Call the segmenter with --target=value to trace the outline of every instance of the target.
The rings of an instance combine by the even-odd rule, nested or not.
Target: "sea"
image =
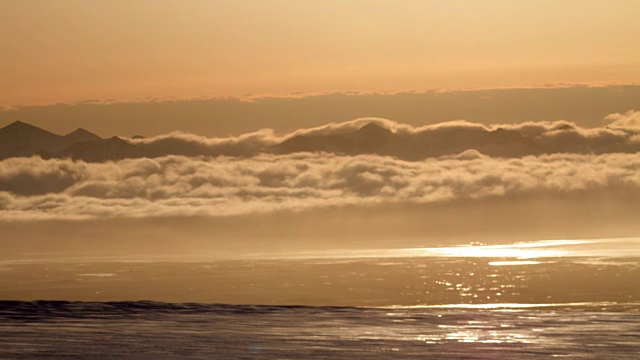
[[[640,359],[640,238],[552,240],[496,245],[474,243],[458,246],[402,249],[330,250],[268,254],[204,253],[169,256],[38,258],[0,261],[0,353],[0,359],[458,359]]]

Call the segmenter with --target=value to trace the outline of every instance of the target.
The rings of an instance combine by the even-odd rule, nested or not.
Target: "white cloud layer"
[[[115,162],[90,163],[65,159],[13,158],[0,161],[0,220],[113,218],[117,217],[134,218],[173,216],[221,216],[263,213],[284,210],[301,210],[335,206],[392,203],[427,203],[524,194],[550,195],[578,191],[606,191],[634,194],[640,192],[640,154],[561,154],[530,156],[513,159],[488,157],[474,150],[469,150],[457,155],[416,161],[405,161],[378,155],[341,156],[325,153],[301,153],[289,155],[260,155],[249,158],[172,156],[123,160]],[[522,131],[537,132],[539,128],[522,126]]]
[[[261,153],[274,153],[287,154],[303,151],[322,151],[353,155],[360,154],[373,154],[391,156],[407,160],[421,160],[425,158],[454,154],[473,149],[492,156],[511,157],[557,153],[610,153],[621,152],[632,153],[640,151],[640,129],[623,123],[633,124],[638,113],[629,112],[624,114],[612,114],[607,117],[616,127],[582,128],[569,121],[545,121],[508,124],[485,125],[459,120],[417,127],[380,118],[363,118],[341,123],[332,123],[318,127],[299,130],[279,136],[269,129],[228,138],[212,138],[177,132],[145,139],[128,139],[139,148],[139,154],[131,157],[155,157],[171,155],[200,156],[254,156]],[[357,131],[370,124],[377,125],[382,131]],[[79,154],[75,158],[92,160],[91,154]]]
[[[640,111],[630,110],[624,113],[617,113],[611,114],[605,117],[605,123],[612,127],[619,127],[623,128],[630,127],[640,127]]]

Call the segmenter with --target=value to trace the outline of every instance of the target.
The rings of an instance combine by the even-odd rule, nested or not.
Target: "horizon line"
[[[235,101],[249,103],[261,100],[278,99],[300,99],[334,95],[357,96],[413,94],[443,94],[447,93],[501,90],[543,90],[577,88],[606,88],[624,86],[640,86],[640,82],[627,82],[598,81],[594,82],[566,82],[510,86],[466,87],[437,88],[380,90],[365,91],[349,90],[317,92],[302,92],[247,94],[241,95],[209,95],[178,97],[167,96],[163,97],[151,96],[138,98],[106,99],[81,99],[70,101],[14,104],[8,105],[0,103],[0,112],[20,110],[21,109],[56,106],[97,105],[138,104],[169,103],[197,101]]]

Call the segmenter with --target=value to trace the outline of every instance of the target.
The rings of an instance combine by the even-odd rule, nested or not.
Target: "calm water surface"
[[[343,250],[281,254],[222,254],[212,253],[167,257],[45,259],[36,257],[0,263],[0,304],[0,359],[60,358],[99,359],[110,358],[359,358],[520,359],[537,358],[636,359],[640,351],[640,239],[600,239],[547,241],[505,245],[348,251]],[[65,301],[37,301],[45,298]]]

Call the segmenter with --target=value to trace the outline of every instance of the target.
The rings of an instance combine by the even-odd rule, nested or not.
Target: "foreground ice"
[[[595,359],[638,359],[640,347],[640,238],[627,239],[561,240],[501,245],[481,245],[453,247],[263,254],[239,257],[223,254],[162,258],[122,258],[38,259],[0,262],[0,302],[0,359],[70,358],[87,359],[307,359],[356,359],[428,358],[439,359],[528,359],[551,358]],[[81,300],[86,302],[50,301],[30,301],[40,299]],[[264,304],[257,307],[237,304]]]
[[[568,357],[574,359],[636,359],[640,351],[640,315],[637,304],[593,304],[549,305],[545,308],[519,309],[507,306],[497,310],[485,310],[469,308],[373,308],[180,304],[149,302],[112,302],[92,303],[70,302],[0,302],[0,359],[60,358],[99,359],[250,359],[293,359],[320,358],[343,359],[363,358],[371,359],[412,358],[462,359],[533,359],[557,357]]]

